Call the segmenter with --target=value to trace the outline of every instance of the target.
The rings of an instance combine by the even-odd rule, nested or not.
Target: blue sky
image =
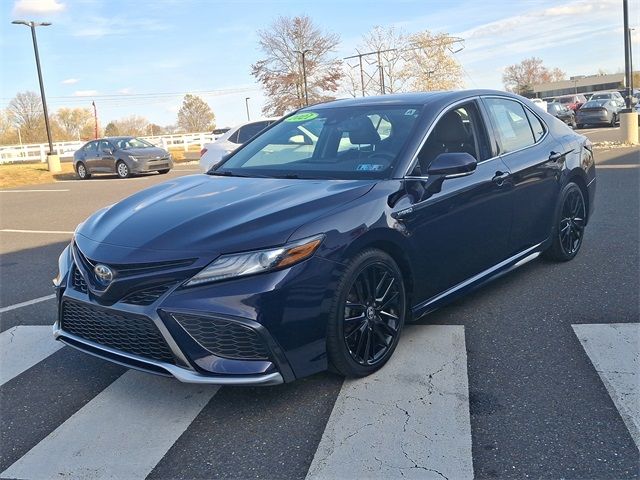
[[[502,88],[501,73],[505,66],[534,55],[542,58],[547,66],[562,68],[569,76],[592,74],[602,69],[612,73],[623,69],[622,0],[523,1],[329,0],[235,0],[0,0],[0,108],[4,107],[17,92],[28,90],[39,91],[30,35],[28,28],[9,24],[14,18],[52,21],[54,26],[38,28],[38,41],[50,112],[62,107],[87,107],[96,99],[101,124],[134,113],[162,125],[175,123],[183,93],[200,93],[215,112],[218,126],[229,126],[246,120],[244,98],[249,96],[252,118],[258,117],[265,98],[250,73],[250,65],[260,58],[256,31],[267,27],[276,16],[308,14],[322,29],[341,35],[341,43],[336,53],[339,58],[353,54],[363,35],[374,26],[394,25],[410,33],[427,29],[446,32],[465,38],[465,49],[456,55],[464,68],[466,88]],[[639,52],[640,25],[637,1],[630,1],[630,23],[634,28],[634,51]]]

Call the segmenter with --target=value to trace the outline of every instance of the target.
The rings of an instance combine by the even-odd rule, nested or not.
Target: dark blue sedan
[[[182,381],[219,384],[273,384],[286,382],[330,368],[346,376],[365,376],[384,366],[396,348],[404,325],[466,292],[542,254],[556,261],[569,261],[578,253],[595,200],[595,166],[590,142],[524,98],[502,92],[481,90],[394,95],[337,101],[305,108],[281,119],[206,174],[188,176],[156,185],[95,213],[77,228],[72,242],[61,254],[57,279],[59,315],[54,328],[56,338],[87,353],[137,369],[175,377]]]

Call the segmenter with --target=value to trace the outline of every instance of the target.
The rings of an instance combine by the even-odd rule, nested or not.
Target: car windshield
[[[306,109],[290,116],[258,136],[209,173],[215,175],[228,175],[285,178],[347,179],[373,179],[388,178],[414,129],[423,107],[414,105],[392,106],[383,106],[342,107]]]
[[[602,107],[606,104],[608,100],[604,99],[605,100],[591,100],[584,104],[582,108],[597,108]]]
[[[557,101],[564,104],[568,103],[572,103],[574,102],[574,98],[572,97],[564,97],[566,98],[561,98],[557,99]]]
[[[147,148],[153,148],[154,145],[142,139],[131,137],[133,138],[127,138],[117,139],[113,141],[119,149]]]
[[[610,94],[594,94],[591,98],[591,100],[603,99],[607,99],[612,98],[612,95]]]

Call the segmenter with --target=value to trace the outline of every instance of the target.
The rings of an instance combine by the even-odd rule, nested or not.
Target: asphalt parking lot
[[[640,151],[637,147],[597,150],[598,178],[596,211],[588,227],[582,251],[574,261],[562,265],[537,260],[421,320],[406,331],[394,360],[372,379],[346,382],[327,372],[286,385],[259,388],[201,387],[138,373],[84,355],[50,341],[48,328],[56,316],[51,280],[57,271],[57,258],[77,225],[94,211],[150,185],[197,172],[197,165],[178,166],[166,176],[152,175],[123,180],[102,177],[0,191],[0,350],[0,477],[5,478],[361,478],[468,478],[623,479],[640,478],[639,418],[632,402],[638,397],[638,362],[628,371],[617,371],[605,363],[639,339]],[[613,140],[618,129],[582,130],[595,141]],[[611,342],[597,349],[609,337]]]

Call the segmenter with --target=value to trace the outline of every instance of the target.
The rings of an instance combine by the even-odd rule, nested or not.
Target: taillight
[[[200,152],[200,156],[202,157],[207,151],[207,148],[202,148]]]

